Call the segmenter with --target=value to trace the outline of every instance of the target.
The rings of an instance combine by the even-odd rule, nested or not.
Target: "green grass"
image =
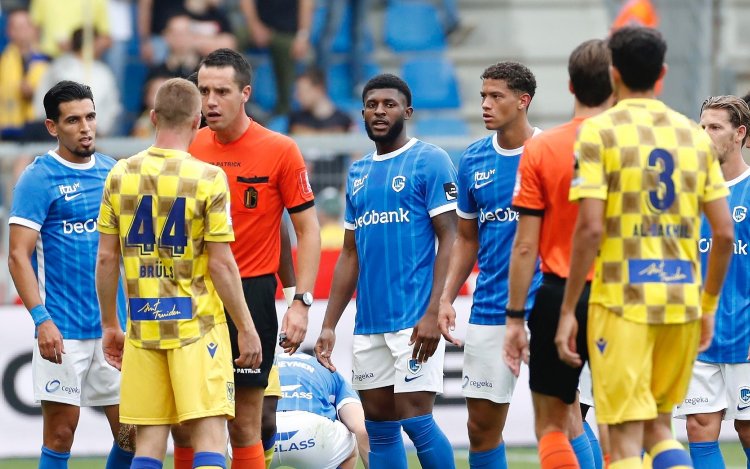
[[[536,469],[540,467],[537,461],[536,447],[510,447],[507,453],[508,464],[510,469]],[[746,465],[746,457],[739,443],[731,442],[721,444],[722,451],[725,459],[727,469],[744,469]],[[69,469],[102,469],[105,464],[106,457],[95,457],[93,458],[72,458],[69,464]],[[0,469],[35,469],[37,465],[37,459],[0,459]],[[463,450],[456,450],[456,469],[468,469],[467,451]],[[415,453],[409,453],[409,468],[415,468],[420,467]],[[166,469],[172,468],[172,461],[169,457],[164,465]]]

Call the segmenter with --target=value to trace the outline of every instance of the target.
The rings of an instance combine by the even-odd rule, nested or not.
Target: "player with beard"
[[[66,468],[80,413],[80,407],[103,407],[113,435],[120,444],[113,444],[106,468],[128,468],[132,457],[130,427],[119,424],[119,372],[104,361],[101,344],[102,328],[96,292],[94,274],[99,237],[96,223],[105,180],[116,161],[95,151],[96,111],[90,87],[75,82],[62,81],[51,88],[44,97],[47,131],[58,140],[58,147],[37,158],[23,172],[15,188],[10,218],[10,240],[9,269],[19,295],[34,320],[36,342],[34,347],[32,363],[35,402],[41,402],[43,422],[43,443],[39,465],[41,469]]]
[[[345,236],[342,251],[336,265],[322,330],[315,347],[316,355],[321,364],[334,371],[331,355],[335,342],[335,328],[356,287],[357,291],[353,354],[353,388],[358,391],[363,405],[370,444],[370,464],[372,468],[402,469],[408,467],[401,434],[402,427],[414,443],[422,468],[454,468],[452,446],[433,419],[432,412],[436,392],[441,392],[445,343],[437,326],[438,300],[448,264],[450,248],[455,238],[456,174],[449,157],[442,149],[407,136],[405,121],[412,117],[411,92],[405,81],[389,73],[372,78],[363,89],[363,116],[368,137],[375,143],[376,150],[350,166],[346,189]]]

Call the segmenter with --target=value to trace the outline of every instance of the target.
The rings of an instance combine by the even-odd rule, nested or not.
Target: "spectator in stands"
[[[242,10],[246,18],[253,42],[257,47],[264,48],[268,47],[270,51],[276,82],[278,100],[273,114],[280,115],[288,114],[291,107],[291,95],[295,72],[295,61],[302,60],[307,57],[310,47],[309,39],[314,5],[314,0],[240,0]]]
[[[125,84],[127,79],[126,72],[129,56],[129,45],[133,36],[133,15],[132,0],[109,0],[109,16],[111,28],[110,33],[112,41],[111,45],[104,56],[104,61],[111,69],[117,80],[118,88],[122,96],[125,89]]]
[[[205,56],[215,50],[222,48],[236,49],[238,43],[231,31],[231,25],[227,16],[221,8],[222,0],[185,0],[185,11],[192,21],[190,27],[191,39],[201,56]]]
[[[170,75],[156,75],[148,79],[144,87],[144,94],[143,99],[144,107],[141,114],[136,121],[131,132],[131,136],[146,139],[155,137],[155,128],[150,119],[150,111],[154,109],[156,93],[160,86],[172,76]]]
[[[71,50],[71,38],[74,31],[84,27],[84,19],[89,17],[93,18],[93,27],[98,33],[94,45],[94,56],[99,57],[111,46],[110,27],[108,8],[108,0],[30,0],[30,11],[32,20],[40,30],[41,36],[41,51],[51,57],[56,57],[63,53]],[[101,98],[97,97],[97,103]]]
[[[48,58],[38,51],[37,32],[27,10],[16,10],[8,13],[6,31],[9,42],[0,57],[0,140],[16,140],[20,138],[25,124],[33,120],[34,116],[32,100],[36,88],[48,64]]]
[[[289,133],[293,135],[314,134],[327,134],[348,133],[354,128],[352,118],[333,103],[327,93],[327,85],[325,76],[321,70],[314,68],[309,68],[296,79],[295,96],[300,105],[300,109],[291,113],[289,117]],[[330,185],[340,189],[344,183],[345,170],[348,165],[349,155],[345,154],[318,154],[312,166],[311,182],[314,192]]]
[[[161,76],[188,78],[195,70],[200,61],[200,56],[197,49],[191,29],[192,20],[185,13],[171,17],[168,21],[163,36],[166,42],[168,49],[168,54],[163,63],[150,67],[147,77],[147,81],[154,77]]]
[[[112,135],[116,127],[116,122],[121,110],[118,87],[114,76],[111,70],[95,56],[95,60],[87,64],[83,57],[84,39],[84,30],[79,28],[73,33],[71,42],[72,48],[71,52],[63,54],[52,62],[42,78],[34,97],[34,105],[35,115],[40,118],[45,115],[44,111],[43,100],[44,91],[49,89],[55,84],[63,80],[69,80],[87,84],[91,89],[96,100],[97,124],[97,135],[104,136]],[[95,34],[95,42],[98,34]]]
[[[167,44],[162,34],[165,29],[169,19],[174,16],[185,13],[184,4],[186,0],[159,0],[157,9],[155,0],[137,0],[137,26],[141,59],[147,64],[153,65],[163,63],[168,54]]]
[[[343,201],[339,189],[330,186],[317,193],[318,218],[320,227],[321,245],[321,249],[340,249],[343,244],[345,231],[343,225],[342,214],[343,216]]]
[[[462,43],[473,30],[475,26],[467,24],[461,20],[458,7],[458,0],[438,0],[437,5],[441,16],[441,20],[446,38],[454,45]]]

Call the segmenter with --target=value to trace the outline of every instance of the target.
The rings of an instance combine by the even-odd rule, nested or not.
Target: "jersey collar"
[[[506,149],[501,147],[498,141],[498,135],[496,131],[492,137],[492,144],[494,148],[497,153],[503,156],[516,156],[520,155],[523,151],[524,147],[523,145],[515,149]],[[542,132],[542,130],[534,126],[532,138],[536,136]]]
[[[726,181],[726,187],[731,187],[741,182],[749,177],[750,177],[750,168],[746,169],[742,174],[731,180],[730,181]]]
[[[54,150],[49,150],[48,154],[61,164],[69,168],[79,170],[86,170],[91,168],[95,165],[96,157],[96,153],[92,154],[89,162],[83,163],[74,163],[64,159]]]
[[[403,153],[417,143],[418,139],[413,136],[407,143],[400,148],[391,152],[380,155],[376,151],[373,155],[373,160],[378,161],[382,161],[390,159],[395,157]]]
[[[657,99],[645,98],[628,98],[618,102],[615,107],[638,107],[654,111],[666,110],[666,104],[661,101]]]

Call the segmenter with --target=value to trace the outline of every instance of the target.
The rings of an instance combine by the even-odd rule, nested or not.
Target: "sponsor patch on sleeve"
[[[298,171],[297,175],[300,192],[301,196],[310,196],[313,192],[309,181],[308,172],[306,169],[303,169]]]
[[[445,194],[446,200],[449,201],[453,201],[457,199],[457,186],[454,182],[443,183],[443,187]]]

